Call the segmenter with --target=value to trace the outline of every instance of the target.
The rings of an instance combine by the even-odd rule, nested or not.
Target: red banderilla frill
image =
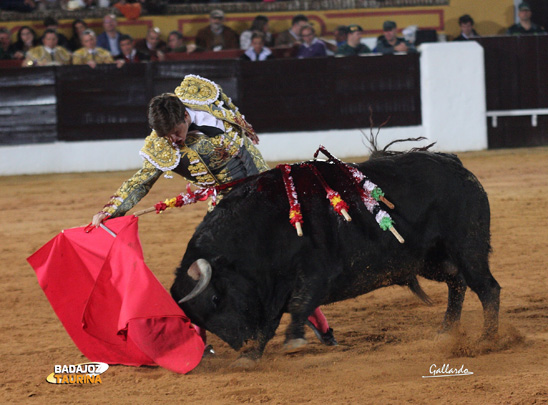
[[[303,236],[302,227],[303,219],[300,205],[298,201],[298,197],[293,180],[291,176],[291,165],[285,164],[281,164],[276,167],[281,171],[284,184],[287,196],[290,206],[290,210],[289,214],[290,222],[295,228],[297,232],[298,236]]]
[[[186,188],[187,192],[186,194],[182,194],[182,193],[171,199],[166,199],[165,201],[157,203],[154,207],[157,213],[160,213],[164,211],[168,208],[179,207],[206,200],[211,196],[214,198],[212,204],[215,205],[215,200],[217,192],[215,187],[199,189],[193,192],[190,187],[188,183]]]
[[[329,187],[327,183],[317,168],[313,165],[309,163],[302,163],[301,166],[309,168],[316,176],[324,188],[327,194],[326,196],[334,209],[338,214],[343,216],[347,222],[351,222],[351,218],[348,212],[348,207],[347,203],[343,200],[338,192]]]

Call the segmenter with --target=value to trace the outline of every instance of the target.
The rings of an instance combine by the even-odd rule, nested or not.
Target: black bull
[[[247,340],[254,343],[244,351],[243,357],[257,359],[262,355],[265,345],[274,335],[284,311],[291,313],[291,322],[286,331],[286,344],[304,344],[304,323],[316,307],[358,296],[382,287],[396,284],[406,285],[421,295],[416,276],[447,283],[449,292],[447,310],[440,330],[447,331],[459,321],[466,289],[470,287],[479,296],[484,312],[484,335],[491,336],[497,333],[500,287],[490,272],[488,258],[490,251],[490,211],[487,196],[478,180],[455,156],[426,152],[411,152],[392,156],[382,156],[355,166],[384,190],[386,197],[396,205],[393,211],[380,204],[392,216],[396,228],[406,241],[401,245],[390,232],[381,230],[374,217],[363,205],[350,178],[334,164],[325,162],[314,163],[330,186],[337,191],[348,204],[352,222],[347,222],[334,212],[318,179],[308,168],[292,165],[292,172],[302,209],[304,237],[299,237],[288,221],[289,205],[280,170],[274,169],[251,178],[236,186],[198,226],[177,271],[171,294],[194,323],[211,331],[238,351]]]

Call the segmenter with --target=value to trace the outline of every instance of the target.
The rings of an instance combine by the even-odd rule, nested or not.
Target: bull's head
[[[255,339],[258,331],[262,305],[255,287],[251,281],[231,270],[229,266],[221,261],[213,259],[211,263],[205,259],[197,259],[185,271],[181,266],[177,271],[176,279],[171,289],[172,296],[190,319],[193,323],[214,333],[230,345],[234,350],[239,350],[247,340]]]

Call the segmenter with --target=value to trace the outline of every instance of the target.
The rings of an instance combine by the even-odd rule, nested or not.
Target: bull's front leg
[[[286,338],[284,344],[284,350],[288,353],[296,352],[302,349],[308,343],[305,337],[305,323],[308,317],[315,307],[311,304],[311,300],[308,294],[301,290],[292,298],[288,306],[288,311],[291,315],[291,321],[286,330]]]
[[[297,313],[291,312],[291,322],[286,331],[286,338],[284,344],[284,349],[286,353],[293,353],[299,351],[306,346],[307,342],[308,343],[305,337],[304,327],[307,316],[301,313]]]

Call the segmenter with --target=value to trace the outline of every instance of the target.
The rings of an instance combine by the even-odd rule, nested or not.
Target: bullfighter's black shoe
[[[216,354],[212,346],[213,345],[207,345],[204,349],[203,355],[202,358],[206,358],[215,356]]]
[[[327,332],[323,333],[322,333],[308,320],[307,319],[306,323],[313,331],[316,336],[321,343],[328,346],[335,346],[339,345],[333,334],[333,329],[329,328]]]

